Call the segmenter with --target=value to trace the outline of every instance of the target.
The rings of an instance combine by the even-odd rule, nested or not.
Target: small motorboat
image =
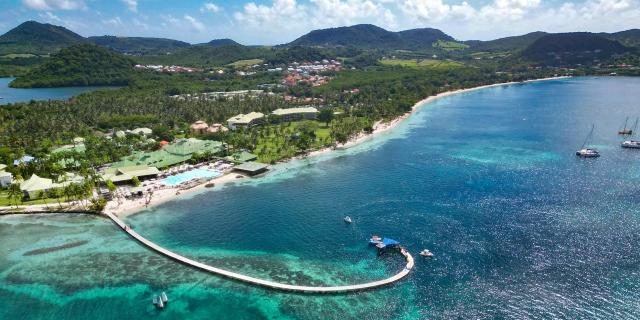
[[[373,241],[382,241],[382,238],[380,236],[374,235],[373,235],[370,240]]]
[[[427,249],[425,249],[423,250],[418,254],[424,257],[432,257],[435,255],[432,252]]]
[[[162,302],[166,304],[167,302],[168,304],[168,298],[165,292],[163,291],[161,294],[161,298]]]
[[[623,141],[621,145],[622,148],[629,148],[640,149],[640,141],[632,140],[625,140],[627,141]]]
[[[158,303],[158,296],[155,296],[154,294],[152,301],[153,305],[157,305]]]
[[[158,301],[157,307],[161,309],[163,309],[165,305],[161,298],[159,298]]]
[[[576,154],[578,157],[587,158],[593,158],[598,157],[600,156],[599,152],[595,149],[589,148],[584,148],[577,151]]]
[[[352,224],[352,218],[351,220],[350,216],[346,216],[344,219],[345,222],[350,224],[351,222]]]

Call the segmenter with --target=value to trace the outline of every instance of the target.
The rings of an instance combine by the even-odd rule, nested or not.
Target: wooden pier
[[[398,273],[391,277],[381,280],[361,284],[338,286],[305,286],[286,284],[261,279],[244,275],[207,265],[177,254],[162,247],[145,238],[130,228],[121,220],[111,213],[104,213],[109,218],[132,237],[149,248],[161,254],[187,265],[212,273],[255,285],[273,289],[293,292],[310,293],[339,293],[359,291],[385,286],[398,281],[408,275],[414,265],[414,260],[410,253],[404,249],[400,250],[406,260],[406,266]]]

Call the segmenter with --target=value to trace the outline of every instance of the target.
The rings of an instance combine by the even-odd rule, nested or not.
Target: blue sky
[[[231,38],[244,44],[277,44],[290,41],[314,29],[365,23],[372,23],[390,30],[401,30],[420,27],[436,27],[460,40],[479,39],[484,40],[536,31],[562,32],[569,31],[617,31],[640,27],[640,0],[280,0],[239,0],[233,1],[209,0],[0,0],[0,32],[4,33],[25,20],[34,20],[64,26],[84,36],[102,35],[166,37],[194,43],[204,42],[217,38]]]

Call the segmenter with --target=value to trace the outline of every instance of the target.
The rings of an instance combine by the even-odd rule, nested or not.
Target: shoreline
[[[568,76],[559,76],[528,80],[521,82],[512,82],[498,83],[463,89],[452,90],[433,95],[419,101],[413,105],[410,111],[388,122],[380,120],[373,124],[373,132],[369,134],[361,133],[346,143],[313,151],[304,155],[291,158],[278,163],[286,163],[295,160],[300,160],[325,154],[337,150],[343,150],[353,147],[373,138],[382,133],[390,131],[414,114],[422,107],[432,102],[442,98],[458,94],[494,87],[508,86],[517,84],[572,78]],[[188,190],[180,190],[177,188],[169,188],[155,191],[148,203],[144,198],[140,198],[132,200],[125,200],[120,204],[116,199],[109,201],[103,212],[111,213],[118,217],[127,217],[176,199],[181,195],[190,194],[194,194],[205,189],[205,185],[209,183],[214,183],[216,187],[240,180],[237,176],[242,176],[245,180],[248,176],[235,172],[230,172],[205,183],[200,184]]]

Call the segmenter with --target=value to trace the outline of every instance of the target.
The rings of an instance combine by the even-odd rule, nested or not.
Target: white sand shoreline
[[[428,97],[418,102],[412,107],[411,111],[391,121],[386,123],[381,120],[375,123],[371,134],[360,134],[346,143],[336,146],[313,151],[303,156],[291,158],[282,163],[320,155],[336,150],[348,149],[394,128],[403,121],[415,113],[419,108],[439,99],[445,97],[457,94],[489,88],[494,87],[514,85],[515,84],[571,78],[567,76],[561,76],[559,77],[552,77],[529,80],[522,82],[515,82],[499,83],[487,85],[464,89],[452,90]],[[109,212],[121,217],[128,216],[167,202],[176,199],[180,195],[195,193],[204,189],[206,184],[204,183],[187,190],[180,190],[179,195],[177,187],[154,191],[153,196],[148,203],[144,198],[145,197],[132,200],[125,200],[119,204],[115,199],[109,202],[105,208],[105,212]],[[216,187],[229,183],[234,182],[238,180],[237,176],[245,176],[235,172],[231,172],[216,178],[207,183],[214,183]]]

